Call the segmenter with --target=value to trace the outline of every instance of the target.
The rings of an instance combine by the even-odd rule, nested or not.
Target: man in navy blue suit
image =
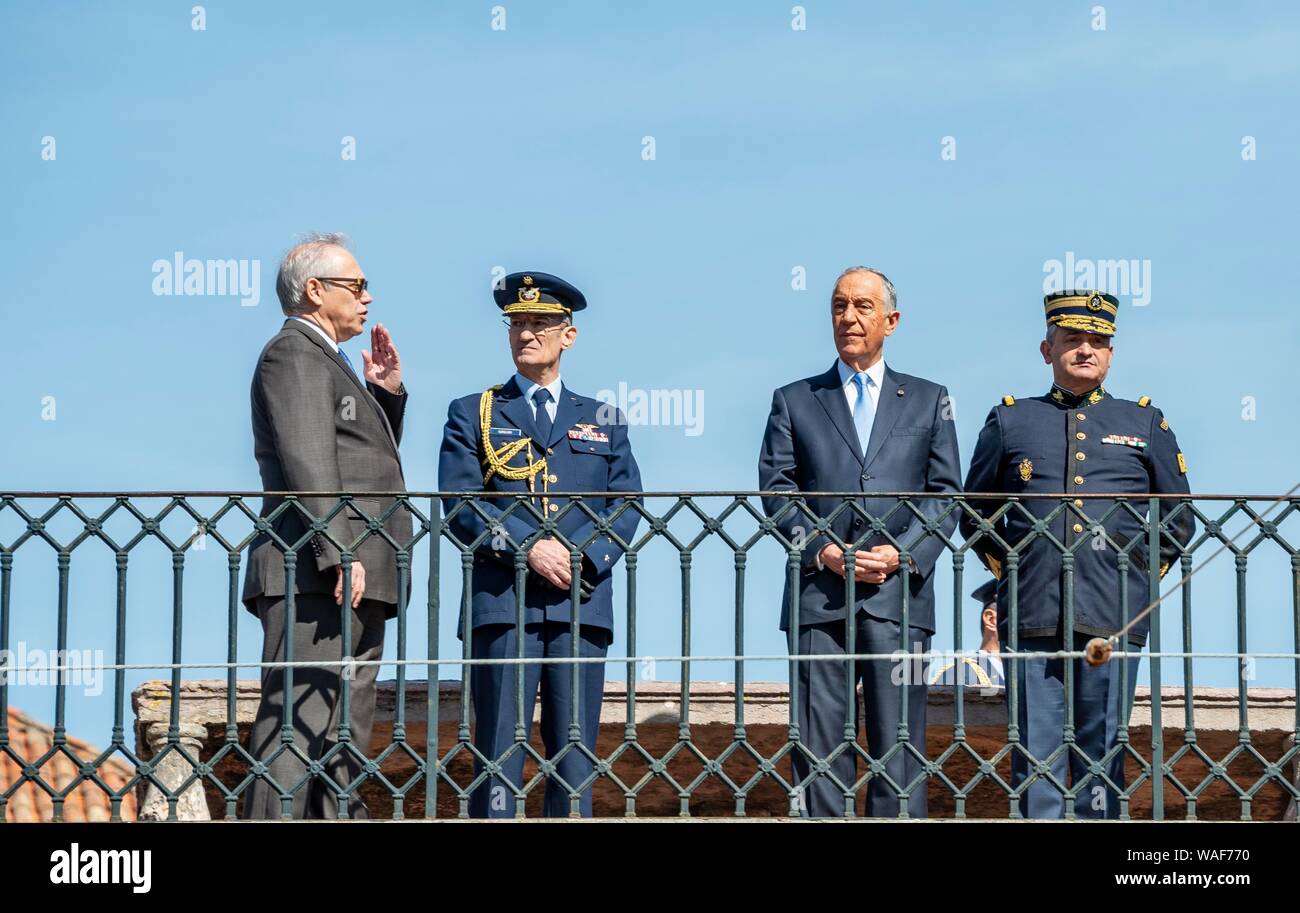
[[[448,525],[463,545],[474,545],[467,618],[461,614],[460,636],[470,638],[473,659],[604,657],[613,635],[612,569],[635,532],[640,515],[622,498],[586,497],[579,504],[548,492],[642,491],[639,470],[629,444],[625,419],[615,407],[574,393],[560,382],[560,358],[578,337],[571,315],[587,306],[582,292],[558,277],[537,271],[509,274],[493,293],[504,313],[516,372],[505,384],[451,402],[439,460],[439,488],[449,492],[516,492],[523,498],[447,499]],[[545,794],[546,816],[569,816],[575,805],[583,817],[591,815],[591,778],[604,684],[603,663],[542,663],[473,665],[470,680],[476,721],[474,745],[486,760],[500,764],[500,774],[489,774],[471,794],[470,809],[474,817],[510,817],[519,812],[525,755],[539,687],[542,701],[541,725],[547,760],[553,760],[559,780],[548,776]],[[571,732],[571,708],[576,688],[579,719]],[[569,548],[555,533],[582,553],[576,568]],[[476,760],[476,777],[487,769],[481,760]],[[523,676],[521,703],[517,675]]]
[[[854,266],[839,277],[832,296],[831,317],[838,358],[828,371],[776,389],[759,460],[760,489],[811,492],[960,492],[960,464],[950,401],[944,386],[891,370],[883,361],[883,341],[896,330],[900,318],[893,284],[878,270]],[[853,560],[790,498],[764,497],[764,510],[798,551],[799,566],[787,575],[781,620],[793,653],[833,655],[927,651],[935,628],[933,569],[957,521],[952,503],[944,499],[855,498],[807,497],[805,503],[816,519],[831,519],[829,530],[845,545],[855,545]],[[843,816],[855,807],[857,708],[855,685],[861,680],[868,748],[872,759],[885,759],[885,771],[870,778],[866,804],[867,816],[927,816],[924,770],[926,687],[919,658],[909,661],[854,661],[851,671],[844,661],[798,660],[791,709],[802,741],[791,754],[796,784],[793,807],[809,817]],[[846,613],[848,575],[854,582],[854,612]]]

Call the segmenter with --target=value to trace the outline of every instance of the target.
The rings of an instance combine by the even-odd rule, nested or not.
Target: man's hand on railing
[[[865,550],[860,550],[855,553],[855,579],[860,582],[879,585],[883,583],[888,575],[899,568],[899,556],[897,551],[892,545],[884,544]],[[841,577],[845,576],[844,550],[833,542],[823,547],[819,555],[822,564]]]
[[[540,575],[561,589],[569,589],[572,580],[570,550],[554,539],[541,538],[531,547],[528,557],[528,565]]]
[[[351,564],[351,571],[352,597],[351,604],[352,608],[358,608],[364,595],[366,582],[365,568],[361,562],[354,559]],[[336,603],[342,605],[344,584],[343,566],[341,564],[336,567],[338,572],[336,586],[334,595]]]

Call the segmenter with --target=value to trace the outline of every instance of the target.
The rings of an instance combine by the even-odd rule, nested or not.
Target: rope
[[[1300,481],[1283,496],[1231,538],[1224,542],[1199,565],[1186,574],[1169,590],[1150,603],[1122,628],[1107,638],[1095,638],[1088,642],[1084,651],[1086,660],[1090,665],[1097,666],[1104,664],[1110,657],[1124,635],[1159,606],[1166,599],[1188,583],[1192,578],[1249,531],[1261,523],[1276,509],[1300,489]]]
[[[650,662],[681,663],[790,662],[908,661],[979,658],[975,651],[931,651],[925,654],[900,651],[892,653],[815,654],[695,655],[576,657],[534,657],[358,660],[352,659],[283,662],[279,661],[159,663],[137,663],[20,667],[0,666],[0,677],[61,671],[118,671],[212,669],[316,668],[374,666],[426,667],[431,666],[475,666],[537,664],[621,664]],[[1145,658],[1193,658],[1295,660],[1300,659],[1300,652],[1163,651],[1148,653],[1140,651],[1115,651],[1110,655],[1138,660]],[[1033,659],[1088,659],[1088,650],[1066,651],[1044,651],[1002,652],[988,655],[1012,662]]]

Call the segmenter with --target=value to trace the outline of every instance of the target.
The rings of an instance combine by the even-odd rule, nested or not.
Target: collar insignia
[[[1075,394],[1053,383],[1050,393],[1052,400],[1069,408],[1074,408],[1087,405],[1094,405],[1102,401],[1105,396],[1104,387],[1100,386],[1085,394]]]

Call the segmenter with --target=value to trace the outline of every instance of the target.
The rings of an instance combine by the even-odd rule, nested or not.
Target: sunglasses
[[[332,283],[347,288],[358,298],[367,291],[368,285],[368,280],[364,278],[330,277],[314,277],[318,281]]]

